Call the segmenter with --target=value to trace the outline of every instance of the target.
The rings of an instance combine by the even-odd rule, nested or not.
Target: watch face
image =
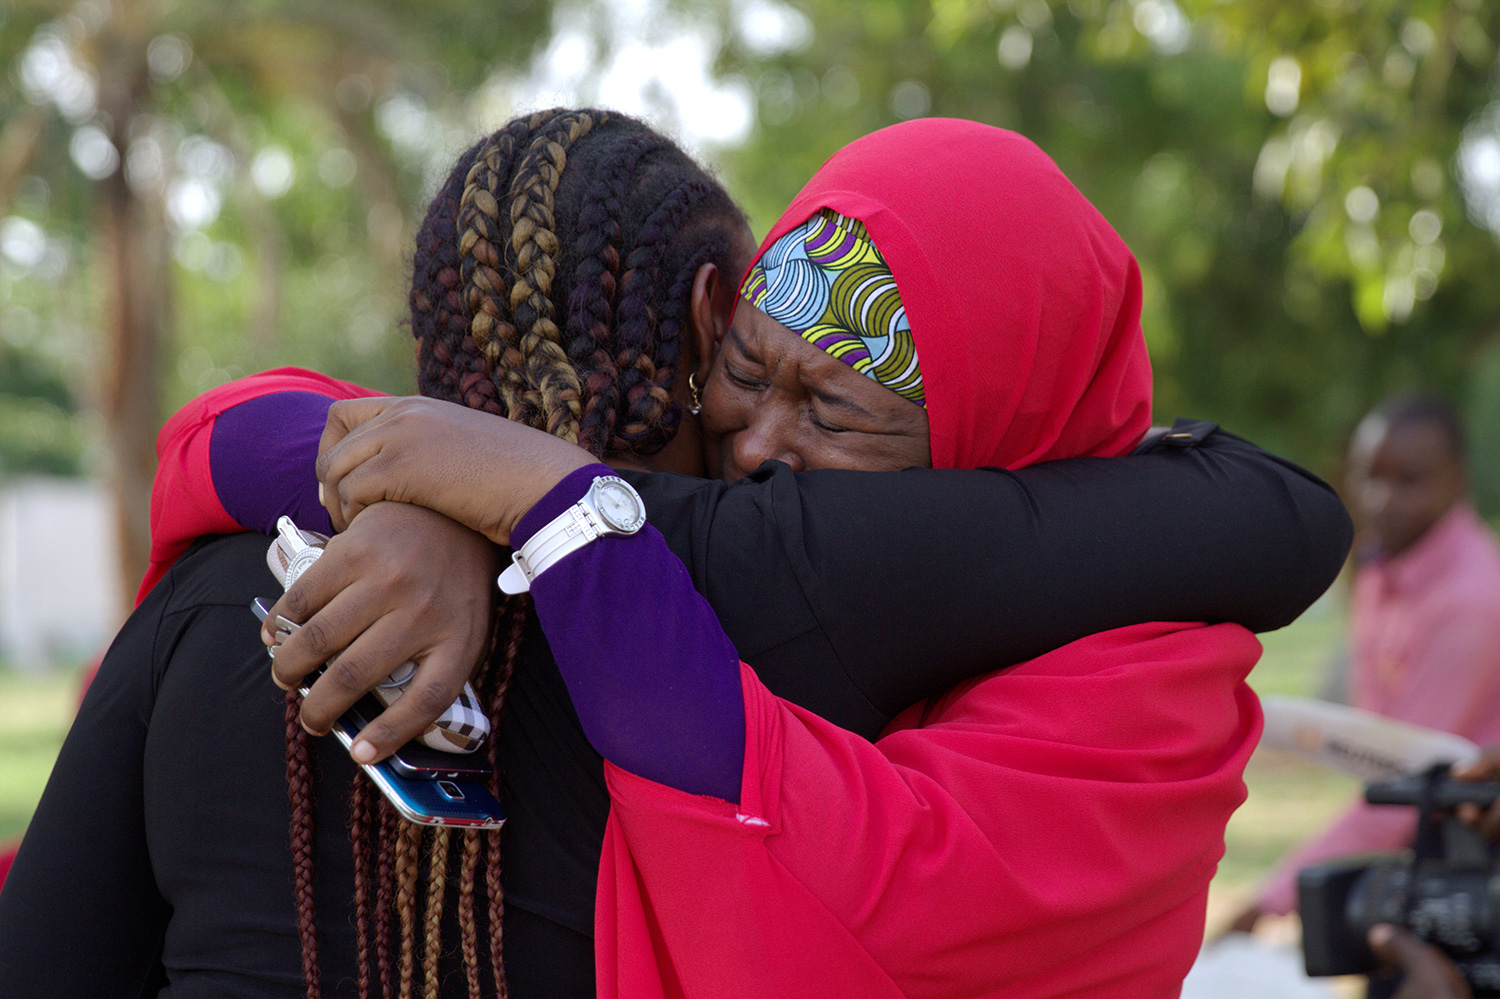
[[[625,533],[633,533],[643,526],[646,518],[643,504],[636,492],[624,481],[600,477],[596,482],[594,499],[596,507],[604,521],[611,529]]]

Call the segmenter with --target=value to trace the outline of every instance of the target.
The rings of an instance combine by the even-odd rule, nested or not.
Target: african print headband
[[[905,398],[925,407],[925,395],[914,342],[893,275],[861,222],[824,208],[772,244],[751,268],[740,290],[741,297],[809,342]]]

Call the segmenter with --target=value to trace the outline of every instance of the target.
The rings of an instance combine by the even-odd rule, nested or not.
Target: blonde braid
[[[397,881],[396,904],[400,922],[400,999],[411,999],[415,958],[416,884],[419,876],[418,858],[423,829],[417,824],[402,822],[398,834],[396,857],[396,871]]]
[[[504,348],[515,343],[515,332],[501,307],[507,298],[501,253],[502,240],[498,231],[499,209],[495,193],[504,186],[507,168],[517,147],[517,138],[508,130],[493,135],[480,149],[464,181],[458,216],[460,266],[464,289],[464,300],[470,312],[470,332],[488,368],[493,372],[506,371],[511,365],[502,363]]]
[[[512,122],[480,145],[463,183],[456,220],[461,291],[467,317],[468,334],[496,391],[503,415],[514,419],[525,391],[524,365],[515,327],[511,320],[505,275],[511,269],[503,258],[508,241],[503,233],[499,195],[505,190],[519,147],[536,130],[559,116],[561,110],[555,109]]]
[[[580,379],[564,348],[550,291],[561,245],[556,234],[553,199],[567,161],[567,147],[594,128],[597,118],[586,112],[574,112],[559,116],[532,144],[515,175],[510,190],[511,248],[515,256],[515,280],[510,290],[511,311],[520,332],[520,350],[525,366],[528,410],[537,413],[541,420],[532,425],[576,444],[582,411]]]
[[[490,961],[492,974],[496,984],[497,999],[508,999],[508,987],[504,973],[503,940],[504,896],[501,875],[501,834],[497,830],[486,836],[486,863],[485,878],[488,901],[488,919],[490,934]]]
[[[438,827],[433,831],[429,861],[429,871],[425,913],[423,969],[424,999],[438,999],[440,982],[439,973],[439,961],[442,949],[441,934],[449,860],[450,830],[446,827]]]
[[[463,837],[460,881],[459,918],[463,964],[467,981],[469,999],[480,999],[480,982],[477,937],[474,904],[475,876],[482,843],[482,835],[474,830],[467,830]]]

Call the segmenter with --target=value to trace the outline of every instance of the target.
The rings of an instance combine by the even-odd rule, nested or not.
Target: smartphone
[[[406,820],[417,824],[454,826],[463,828],[500,829],[505,821],[503,809],[484,784],[477,781],[406,777],[398,773],[388,758],[374,764],[360,765]],[[346,712],[332,726],[333,733],[346,748],[351,747],[363,724]]]
[[[438,761],[436,768],[421,768],[425,756],[413,768],[414,776],[399,770],[391,757],[373,764],[360,765],[406,820],[419,824],[456,826],[466,828],[499,829],[505,821],[503,808],[482,781],[488,774],[488,765],[483,759],[473,760],[474,754],[448,754],[409,742],[402,750],[416,749],[438,757],[455,756],[454,762]],[[350,748],[364,725],[383,708],[373,696],[365,695],[353,708],[341,715],[331,730],[346,749]],[[273,601],[258,597],[250,607],[258,620],[263,622]],[[298,687],[304,696],[322,669],[308,675]],[[427,776],[428,773],[456,774],[460,776]]]

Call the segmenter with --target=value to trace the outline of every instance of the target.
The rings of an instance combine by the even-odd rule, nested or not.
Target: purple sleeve
[[[634,774],[685,791],[738,802],[743,762],[745,721],[737,652],[686,571],[655,528],[648,525],[631,537],[605,537],[560,560],[533,581],[531,589],[537,612],[588,739],[605,758]],[[592,465],[568,475],[519,521],[511,537],[516,548],[586,493],[594,476],[613,473],[606,465]]]
[[[274,535],[276,520],[283,515],[289,516],[301,529],[333,534],[330,517],[318,500],[314,467],[329,408],[334,399],[314,392],[286,391],[258,397],[231,407],[216,417],[210,442],[210,470],[220,503],[233,519],[248,530]]]

